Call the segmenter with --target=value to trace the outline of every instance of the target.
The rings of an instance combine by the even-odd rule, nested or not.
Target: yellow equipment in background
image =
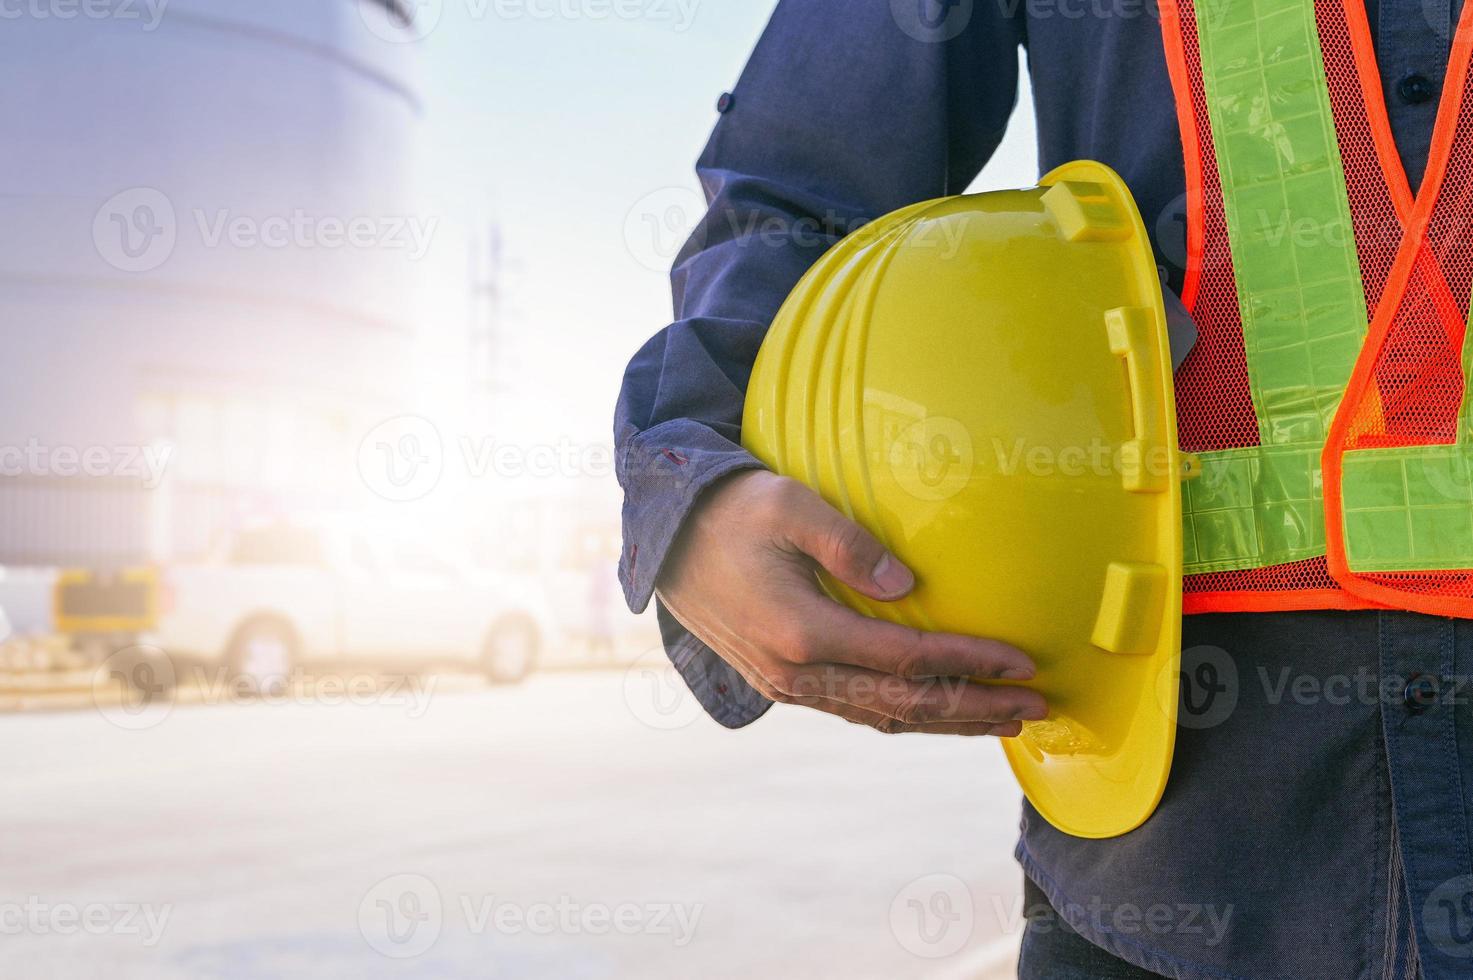
[[[1003,745],[1026,796],[1046,819],[1066,833],[1096,839],[1124,834],[1147,820],[1162,796],[1172,760],[1179,682],[1182,536],[1180,480],[1192,461],[1177,452],[1171,366],[1161,289],[1144,227],[1124,182],[1105,165],[1081,160],[1050,172],[1037,188],[949,198],[918,204],[883,218],[835,245],[797,285],[770,329],[751,376],[742,432],[746,447],[775,471],[802,481],[875,535],[917,574],[914,594],[894,604],[871,601],[824,577],[829,594],[868,615],[924,629],[999,638],[1031,654],[1040,669],[1031,685],[1047,697],[1052,713]]]
[[[132,635],[153,630],[157,623],[160,585],[157,570],[151,567],[135,567],[108,573],[85,569],[65,569],[58,575],[54,589],[53,602],[54,629],[59,633],[73,636],[112,635]]]

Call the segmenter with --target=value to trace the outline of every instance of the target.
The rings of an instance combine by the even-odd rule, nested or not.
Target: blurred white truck
[[[214,664],[263,691],[279,689],[296,668],[319,671],[349,667],[417,672],[445,668],[476,670],[497,684],[518,683],[534,669],[549,632],[550,619],[539,594],[515,578],[474,570],[409,543],[385,542],[342,527],[281,522],[237,532],[210,561],[169,567],[163,576],[157,629],[143,639],[177,663]]]

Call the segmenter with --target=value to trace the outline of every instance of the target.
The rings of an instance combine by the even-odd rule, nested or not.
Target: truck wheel
[[[225,664],[231,682],[252,696],[280,696],[287,692],[296,657],[295,636],[287,625],[279,620],[264,618],[248,622],[237,631],[227,650]]]
[[[534,669],[540,650],[540,635],[534,623],[527,617],[518,615],[499,620],[489,631],[482,650],[481,662],[484,673],[493,684],[515,684],[525,679]]]

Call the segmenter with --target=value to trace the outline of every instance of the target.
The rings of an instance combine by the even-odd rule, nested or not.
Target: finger
[[[859,525],[847,518],[812,491],[802,488],[791,492],[790,500],[785,501],[785,535],[793,547],[810,557],[837,579],[862,594],[879,601],[893,601],[909,593],[916,583],[912,572],[885,549],[875,537]]]
[[[812,638],[810,660],[848,664],[905,678],[960,677],[1024,681],[1036,676],[1036,666],[1026,653],[1002,641],[951,633],[930,632],[867,617],[820,595],[804,610]]]
[[[849,722],[866,726],[886,734],[927,734],[972,737],[992,736],[1002,738],[1016,738],[1021,732],[1021,721],[1001,723],[975,722],[949,722],[914,724],[905,724],[886,715],[843,703],[817,698],[800,698],[790,702],[843,718]]]
[[[810,668],[796,668],[773,680],[783,700],[817,698],[879,713],[905,724],[927,724],[945,722],[975,722],[1004,723],[1016,720],[1040,720],[1048,716],[1047,702],[1038,692],[1017,686],[980,684],[960,678],[925,678],[913,680],[869,670],[838,665],[823,665]]]

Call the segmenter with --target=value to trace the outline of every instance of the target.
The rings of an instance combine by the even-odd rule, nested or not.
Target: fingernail
[[[1048,714],[1048,710],[1046,706],[1037,706],[1020,709],[1013,716],[1014,720],[1033,721],[1044,720]]]
[[[1002,679],[1017,680],[1029,680],[1035,678],[1035,671],[1031,668],[1011,668],[1002,672],[1000,676]]]
[[[883,595],[899,595],[907,592],[914,586],[914,577],[910,570],[886,553],[875,566],[871,578]]]

